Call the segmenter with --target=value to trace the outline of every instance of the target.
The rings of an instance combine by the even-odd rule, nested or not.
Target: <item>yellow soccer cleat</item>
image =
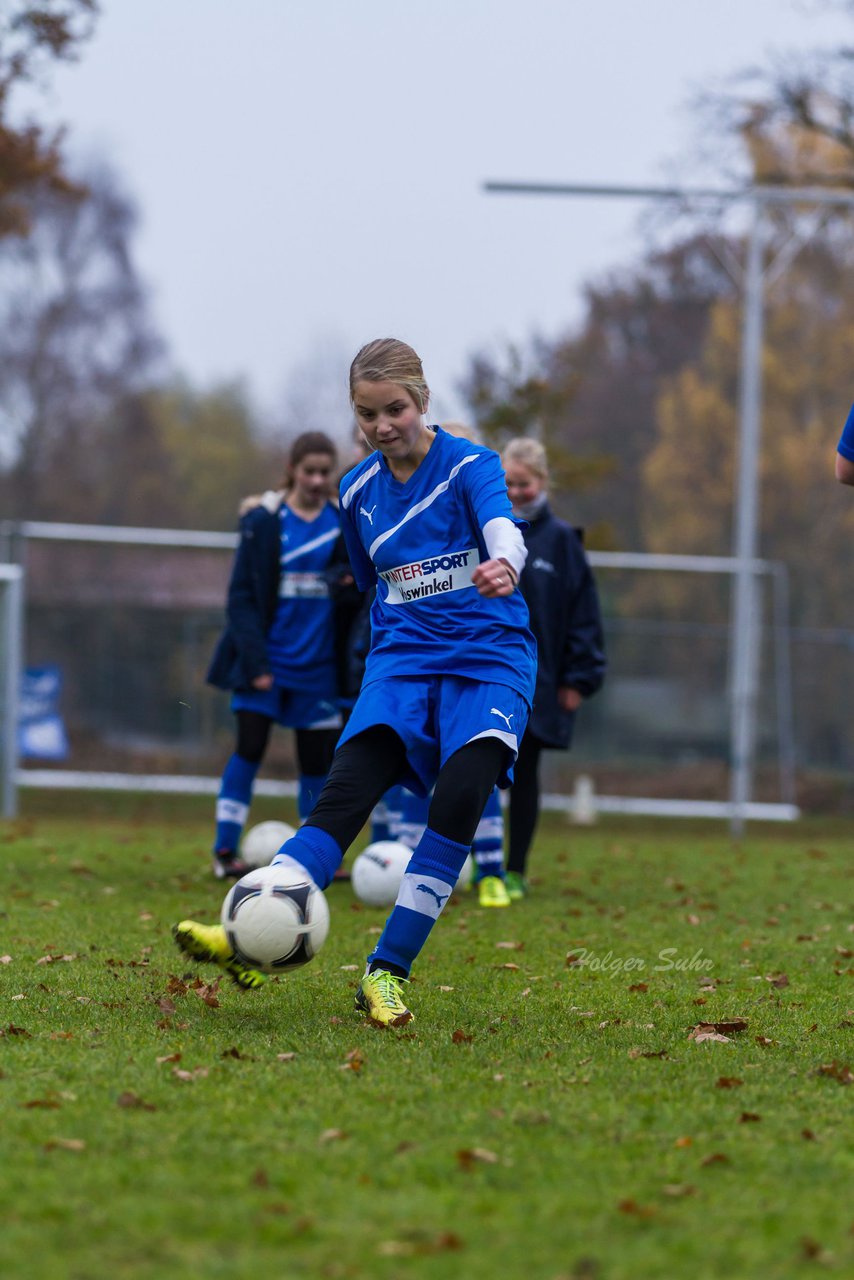
[[[511,902],[504,880],[498,876],[485,876],[477,882],[480,907],[508,907]]]
[[[507,871],[505,877],[505,886],[508,896],[512,902],[524,899],[528,892],[526,879],[521,873],[512,871]]]
[[[356,1009],[367,1014],[370,1021],[379,1026],[399,1028],[413,1020],[414,1016],[401,999],[401,985],[409,980],[382,969],[376,969],[372,972],[366,972],[356,993],[355,1000]]]
[[[265,982],[265,976],[241,961],[230,948],[224,928],[220,925],[207,926],[190,920],[185,920],[173,926],[172,934],[180,950],[189,957],[199,962],[215,964],[230,976],[236,985],[244,989],[256,989]]]

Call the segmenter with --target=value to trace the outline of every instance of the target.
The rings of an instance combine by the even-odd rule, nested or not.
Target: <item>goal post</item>
[[[601,812],[622,813],[644,813],[654,816],[726,818],[734,835],[739,834],[745,820],[792,821],[801,816],[795,801],[795,753],[791,667],[789,643],[789,599],[788,572],[783,562],[758,559],[744,560],[735,556],[590,551],[587,556],[594,569],[726,576],[736,585],[741,575],[747,573],[755,585],[764,579],[770,584],[771,604],[770,650],[773,655],[775,713],[778,744],[777,761],[780,795],[779,803],[758,803],[751,800],[758,712],[756,690],[746,699],[736,677],[741,639],[737,627],[738,612],[733,599],[729,625],[729,687],[725,693],[729,704],[730,794],[728,801],[652,800],[606,796],[594,803]],[[761,608],[752,619],[752,642],[758,655],[762,643]],[[750,746],[745,751],[744,736]]]
[[[19,693],[22,667],[23,641],[23,568],[17,565],[0,564],[0,812],[3,818],[14,818],[17,812],[16,776],[18,756]]]

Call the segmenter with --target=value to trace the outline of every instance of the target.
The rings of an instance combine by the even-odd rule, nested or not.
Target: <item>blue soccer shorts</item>
[[[387,724],[405,743],[407,770],[399,781],[421,797],[429,793],[442,766],[462,746],[482,738],[497,738],[507,746],[506,763],[497,781],[499,788],[507,788],[512,781],[514,763],[529,715],[529,706],[521,694],[503,684],[487,684],[462,676],[449,675],[429,677],[404,676],[374,681],[362,688],[338,745],[369,728]]]
[[[280,726],[295,729],[336,729],[341,727],[343,718],[336,701],[315,692],[306,692],[274,686],[271,690],[240,690],[233,693],[231,704],[232,711],[246,710],[260,713]]]

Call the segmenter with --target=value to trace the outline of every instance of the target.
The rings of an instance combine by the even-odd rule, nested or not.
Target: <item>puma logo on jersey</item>
[[[427,893],[435,899],[439,910],[441,910],[445,902],[450,894],[439,895],[432,887],[420,882],[416,887],[416,891]]]
[[[364,506],[360,506],[359,510],[361,515],[364,515],[368,520],[371,526],[373,525],[373,513],[375,512],[377,503],[374,505],[369,512]]]
[[[513,717],[513,713],[509,716],[506,715],[494,706],[490,711],[490,714],[495,714],[504,720],[507,725],[508,731],[513,731],[510,722]]]
[[[540,569],[550,573],[555,573],[555,565],[540,557],[538,557],[533,560],[531,567],[533,569]]]

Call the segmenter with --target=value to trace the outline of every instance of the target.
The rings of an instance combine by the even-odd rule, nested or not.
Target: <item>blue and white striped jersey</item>
[[[335,660],[333,610],[327,571],[340,530],[338,510],[329,502],[313,521],[306,521],[282,504],[279,514],[281,552],[278,607],[266,641],[273,674],[278,685],[309,691],[327,689]]]
[[[488,521],[497,517],[513,519],[500,460],[496,452],[436,429],[436,438],[422,463],[404,484],[395,479],[381,453],[375,453],[357,465],[341,480],[341,523],[357,584],[363,591],[377,583],[376,598],[371,611],[372,640],[363,683],[403,675],[426,676],[452,674],[510,686],[531,702],[536,674],[536,644],[528,625],[528,609],[520,593],[492,600],[481,596],[470,580],[478,563],[489,558],[482,530]]]

